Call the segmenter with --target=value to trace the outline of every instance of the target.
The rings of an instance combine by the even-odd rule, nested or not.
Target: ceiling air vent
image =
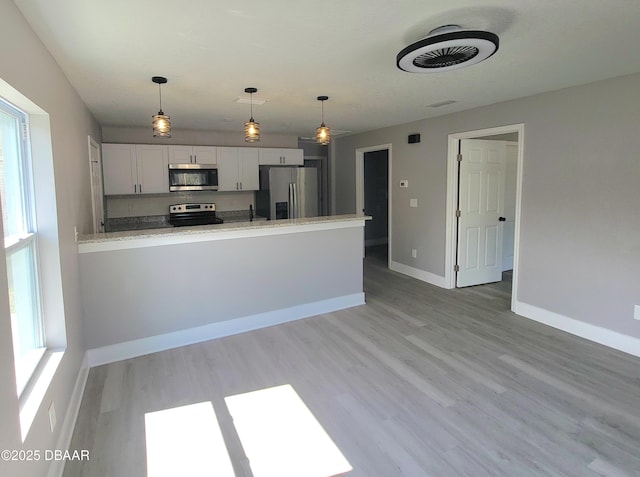
[[[447,100],[435,103],[434,103],[427,105],[428,107],[433,108],[437,108],[445,106],[456,103],[458,101],[452,100]]]
[[[488,58],[498,50],[499,44],[499,37],[491,32],[468,30],[463,30],[457,25],[447,25],[431,31],[428,37],[406,47],[398,54],[396,59],[398,68],[408,72],[417,73],[427,73],[448,71],[475,64]]]

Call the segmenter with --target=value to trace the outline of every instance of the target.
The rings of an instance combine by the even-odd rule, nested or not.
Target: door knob
[[[506,221],[506,218],[504,217],[499,217],[499,221],[502,222]]]

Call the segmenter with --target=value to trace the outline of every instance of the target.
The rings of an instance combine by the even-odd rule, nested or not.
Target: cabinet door
[[[176,146],[168,146],[169,163],[174,164],[182,164],[189,163],[193,162],[192,155],[192,146],[174,145]]]
[[[137,173],[135,165],[135,146],[130,144],[102,144],[103,162],[103,171],[104,191],[105,195],[116,195],[133,194],[137,192]]]
[[[217,164],[217,148],[214,146],[194,146],[192,159],[194,163],[205,164]]]
[[[135,145],[136,152],[138,187],[138,193],[148,194],[153,193],[169,193],[168,178],[168,151],[166,146],[152,145]]]
[[[282,149],[282,156],[284,160],[283,162],[288,165],[298,165],[302,166],[304,163],[304,155],[302,149]]]
[[[218,191],[235,191],[239,190],[238,159],[238,148],[234,147],[218,147],[217,150],[218,187]]]
[[[278,148],[259,148],[259,165],[283,165],[283,160],[282,149]]]
[[[259,189],[259,151],[255,148],[240,147],[242,148],[238,148],[238,154],[239,180],[241,190],[250,191]]]

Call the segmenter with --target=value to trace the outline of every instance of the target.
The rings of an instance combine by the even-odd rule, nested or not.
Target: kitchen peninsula
[[[78,242],[80,271],[85,320],[85,339],[91,367],[97,365],[346,308],[364,304],[362,256],[364,222],[368,217],[360,215],[335,216],[132,231],[80,236]]]

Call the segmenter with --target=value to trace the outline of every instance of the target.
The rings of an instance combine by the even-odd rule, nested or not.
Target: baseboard
[[[513,309],[514,313],[586,339],[635,356],[640,357],[640,339],[584,322],[522,302],[515,302]]]
[[[263,328],[364,304],[364,292],[352,294],[288,308],[248,316],[218,323],[214,323],[197,327],[116,344],[93,349],[87,351],[89,367],[93,367],[165,350]]]
[[[412,267],[393,261],[391,261],[389,267],[392,270],[401,273],[442,288],[447,288],[445,277]]]
[[[87,353],[85,353],[66,411],[65,416],[56,445],[56,449],[63,450],[68,450],[71,443],[73,433],[80,408],[89,372],[89,362]],[[52,460],[46,477],[62,477],[65,465],[65,460]]]

